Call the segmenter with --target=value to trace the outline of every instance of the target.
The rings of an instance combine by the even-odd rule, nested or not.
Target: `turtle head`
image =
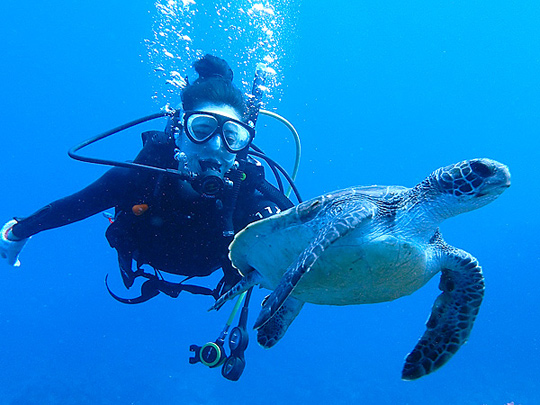
[[[442,193],[449,206],[450,216],[480,208],[494,200],[505,190],[511,185],[509,169],[504,165],[496,161],[488,159],[472,159],[441,168],[434,172],[430,180],[435,189]]]

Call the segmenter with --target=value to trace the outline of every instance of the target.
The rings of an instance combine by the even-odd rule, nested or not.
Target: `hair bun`
[[[233,78],[233,72],[232,70],[226,61],[222,59],[209,54],[206,54],[205,56],[195,62],[193,66],[199,76],[198,81],[202,80],[206,80],[212,78],[221,78],[232,82]]]

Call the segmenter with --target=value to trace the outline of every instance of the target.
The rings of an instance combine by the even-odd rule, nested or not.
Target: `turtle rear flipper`
[[[304,302],[289,296],[273,317],[260,328],[257,330],[257,342],[263,347],[268,349],[274,346],[285,334],[287,330],[302,308],[304,304]]]
[[[411,353],[407,356],[402,375],[403,380],[413,380],[419,378],[436,370],[446,363],[468,339],[484,295],[484,280],[481,268],[476,259],[466,252],[451,247],[452,250],[443,259],[442,273],[439,288],[443,293],[437,297],[426,325],[428,328]]]
[[[362,222],[372,217],[374,213],[375,207],[369,203],[360,206],[355,210],[344,210],[338,205],[330,207],[325,212],[329,218],[327,222],[322,226],[317,235],[310,245],[299,255],[297,259],[285,272],[278,286],[265,302],[257,319],[254,325],[254,329],[259,329],[274,316],[294,289],[303,276],[308,273],[321,254],[332,244],[337,240],[347,234]]]

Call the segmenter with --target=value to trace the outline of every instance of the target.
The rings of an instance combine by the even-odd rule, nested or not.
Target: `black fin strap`
[[[119,302],[127,304],[136,304],[145,302],[156,296],[161,292],[170,297],[175,298],[183,291],[199,295],[208,295],[215,298],[215,291],[208,288],[189,284],[174,283],[163,280],[153,276],[145,275],[145,277],[149,279],[143,283],[141,287],[141,294],[139,297],[131,298],[123,298],[113,293],[109,287],[107,282],[108,274],[105,279],[106,287],[111,296]]]
[[[186,291],[192,294],[201,295],[205,295],[214,296],[214,291],[206,287],[188,284],[180,284],[179,287],[182,287],[181,288],[179,292],[184,291]],[[175,298],[177,297],[172,297]]]

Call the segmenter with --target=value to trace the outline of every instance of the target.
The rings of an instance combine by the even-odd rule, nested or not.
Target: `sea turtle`
[[[273,291],[265,300],[254,328],[258,330],[258,341],[264,348],[272,347],[285,333],[305,302],[327,305],[367,304],[390,301],[412,293],[422,287],[437,273],[442,272],[439,287],[442,292],[435,302],[424,334],[406,360],[402,375],[403,379],[412,380],[432,372],[444,365],[468,338],[483,298],[484,284],[481,267],[469,253],[446,244],[437,228],[444,219],[484,206],[498,197],[510,184],[510,175],[506,166],[490,159],[472,159],[438,169],[415,187],[387,186],[354,187],[320,196],[267,219],[253,223],[237,234],[230,248],[230,257],[234,265],[245,277],[215,303],[216,310],[227,300],[257,284]]]

